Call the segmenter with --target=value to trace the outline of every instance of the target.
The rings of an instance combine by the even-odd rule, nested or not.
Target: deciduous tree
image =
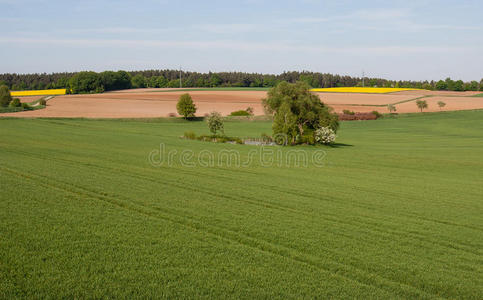
[[[416,103],[417,107],[421,110],[422,113],[423,109],[429,108],[428,107],[428,105],[426,100],[417,100]]]
[[[12,98],[9,90],[7,86],[5,85],[1,85],[0,88],[0,106],[5,107],[7,107],[12,100]]]
[[[192,97],[187,93],[182,95],[181,95],[179,99],[177,104],[177,108],[178,114],[182,115],[185,119],[192,118],[196,112],[197,108],[193,102]]]
[[[286,134],[291,143],[295,143],[297,134],[302,141],[306,131],[312,136],[314,130],[320,127],[329,127],[335,132],[338,128],[338,117],[331,109],[322,102],[318,96],[310,92],[310,86],[304,82],[299,82],[292,84],[285,82],[281,82],[275,87],[269,90],[267,98],[262,101],[266,112],[274,116],[273,131],[274,134]]]
[[[207,121],[210,132],[212,132],[215,136],[217,132],[220,131],[223,133],[224,133],[224,124],[223,119],[220,113],[215,111],[212,111],[207,117]]]

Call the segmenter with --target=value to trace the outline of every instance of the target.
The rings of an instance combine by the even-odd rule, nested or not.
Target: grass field
[[[341,93],[363,93],[382,94],[398,92],[405,91],[410,91],[417,90],[419,89],[407,88],[391,88],[365,87],[336,87],[332,88],[315,88],[311,91],[318,92]]]
[[[455,298],[480,299],[483,292],[483,111],[403,115],[398,118],[342,123],[337,147],[274,147],[284,154],[295,149],[311,152],[325,150],[324,167],[261,166],[257,159],[248,167],[221,166],[211,167],[189,167],[176,163],[153,167],[147,156],[163,142],[167,151],[192,150],[198,156],[204,149],[217,153],[226,149],[238,150],[245,159],[257,146],[218,144],[179,139],[184,132],[208,133],[204,123],[162,119],[149,121],[61,119],[0,119],[0,281],[0,298],[121,298],[144,297],[183,298]],[[226,122],[226,134],[233,136],[259,136],[262,132],[270,133],[270,122]]]

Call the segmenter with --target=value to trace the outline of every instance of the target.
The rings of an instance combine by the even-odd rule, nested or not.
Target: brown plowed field
[[[392,93],[392,95],[425,95],[446,96],[460,96],[458,97],[465,96],[471,96],[479,94],[483,93],[482,92],[474,91],[456,92],[458,91],[440,91],[420,90],[412,90],[410,91],[403,91],[395,93]]]
[[[2,114],[2,116],[31,117],[74,117],[97,118],[142,118],[165,117],[172,113],[176,113],[176,104],[180,95],[187,92],[170,89],[140,89],[98,94],[58,96],[48,101],[47,108],[38,110]],[[321,100],[332,107],[339,113],[346,109],[358,112],[369,112],[376,110],[382,113],[388,112],[386,105],[390,103],[397,103],[403,101],[410,101],[396,105],[397,113],[410,113],[419,111],[413,99],[427,95],[435,95],[424,98],[430,106],[426,111],[439,111],[437,101],[444,101],[446,105],[443,110],[454,110],[483,109],[483,97],[466,97],[479,93],[475,92],[458,93],[451,92],[413,91],[388,94],[361,94],[319,93]],[[267,96],[265,91],[214,91],[193,91],[189,92],[198,108],[197,115],[201,116],[215,110],[227,115],[234,111],[253,107],[255,115],[263,115],[263,109],[260,100]]]

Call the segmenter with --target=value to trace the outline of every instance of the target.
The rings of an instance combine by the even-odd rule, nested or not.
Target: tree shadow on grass
[[[353,147],[354,145],[342,143],[334,143],[327,145],[332,148],[336,148],[349,147]]]

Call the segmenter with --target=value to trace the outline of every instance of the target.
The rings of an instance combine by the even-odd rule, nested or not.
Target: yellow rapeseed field
[[[389,93],[404,91],[413,90],[417,90],[419,89],[405,88],[387,88],[367,87],[337,87],[333,88],[315,88],[310,91],[318,92],[322,92],[343,93],[374,93],[378,94]]]
[[[17,97],[24,96],[31,96],[50,95],[62,95],[66,94],[66,89],[50,89],[46,90],[36,90],[16,91],[11,91],[11,96]]]

